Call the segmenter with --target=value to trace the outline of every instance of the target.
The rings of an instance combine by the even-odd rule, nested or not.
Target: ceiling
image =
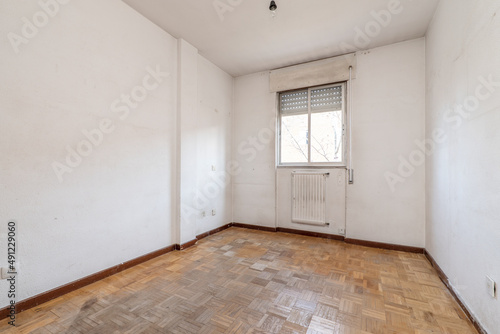
[[[276,0],[278,7],[276,18],[272,18],[268,9],[270,0],[122,0],[176,38],[182,38],[197,48],[199,53],[230,74],[234,77],[339,55],[355,51],[391,44],[424,36],[439,0]],[[374,13],[389,12],[389,4],[401,2],[389,19],[379,17],[378,22]]]

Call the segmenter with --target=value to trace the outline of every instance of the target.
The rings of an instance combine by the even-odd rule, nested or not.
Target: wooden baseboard
[[[350,243],[364,246],[395,250],[418,253],[424,253],[432,264],[436,269],[439,275],[450,291],[464,310],[464,311],[481,333],[486,333],[451,288],[444,273],[430,255],[422,249],[414,247],[388,244],[345,238],[343,236],[292,229],[278,227],[278,228],[246,224],[233,222],[199,235],[195,239],[181,245],[175,244],[147,254],[75,281],[19,302],[16,305],[16,312],[18,313],[34,307],[93,283],[132,267],[175,250],[182,250],[195,245],[197,241],[234,226],[242,228],[251,229],[269,232],[279,232],[296,234],[342,241]],[[8,317],[10,309],[7,307],[0,309],[0,319]]]
[[[83,287],[130,268],[172,251],[175,249],[175,245],[172,245],[136,258],[110,268],[101,271],[64,285],[16,303],[16,313],[32,308]],[[0,319],[8,317],[10,309],[7,307],[0,310]]]
[[[448,288],[448,286],[449,284],[447,276],[442,270],[440,267],[428,251],[425,248],[424,253],[424,254],[428,260],[437,272],[439,277]]]
[[[278,227],[277,232],[289,233],[294,234],[320,238],[329,239],[333,240],[344,241],[345,238],[343,236],[339,235],[330,234],[314,232],[302,230],[293,229]]]
[[[194,239],[183,244],[176,244],[142,256],[123,263],[64,285],[16,303],[16,313],[18,313],[37,306],[88,285],[125,270],[154,258],[175,250],[183,250],[196,244],[197,241],[211,235],[226,229],[232,226],[232,222],[216,229],[209,231],[198,236]],[[9,316],[10,309],[7,307],[0,310],[0,320]]]
[[[453,297],[457,302],[465,314],[474,326],[479,333],[483,334],[487,334],[487,332],[478,320],[472,313],[469,309],[457,294],[451,285],[447,276],[432,256],[425,248],[424,250],[424,254],[433,267],[436,271],[438,275],[441,280],[446,286]]]
[[[115,266],[90,275],[80,279],[40,294],[16,303],[16,312],[18,313],[37,306],[66,294],[120,272],[147,261],[175,250],[183,250],[194,245],[198,240],[226,229],[232,226],[232,224],[227,224],[223,226],[205,233],[192,240],[181,245],[175,244],[147,254]],[[7,307],[0,309],[0,320],[9,316],[10,309]]]
[[[206,232],[202,234],[196,236],[196,239],[194,239],[183,244],[175,244],[176,250],[183,250],[193,246],[200,240],[214,234],[222,231],[231,227],[233,223],[229,223],[220,227]]]
[[[425,249],[417,247],[393,244],[384,243],[361,240],[357,239],[345,238],[344,236],[301,230],[278,227],[268,227],[255,225],[245,224],[233,222],[234,223],[228,224],[231,226],[250,229],[259,230],[269,232],[279,232],[295,234],[328,239],[342,241],[352,244],[374,248],[378,248],[390,250],[400,251],[423,254]]]
[[[182,244],[175,244],[175,250],[183,250],[192,246],[196,244],[198,240],[197,238]]]
[[[357,239],[345,238],[344,242],[351,244],[369,247],[373,248],[377,248],[397,251],[401,251],[405,252],[423,254],[425,249],[422,248],[410,246],[401,245],[377,242],[361,240]]]
[[[277,230],[277,228],[273,227],[260,226],[256,225],[245,224],[233,222],[232,225],[232,226],[242,228],[257,230],[269,232],[276,232]]]
[[[230,224],[227,224],[218,228],[211,230],[202,234],[196,236],[197,240],[200,240],[216,233],[220,232],[233,226],[232,223],[228,223]]]

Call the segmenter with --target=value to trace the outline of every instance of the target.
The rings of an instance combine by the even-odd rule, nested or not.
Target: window
[[[296,166],[319,165],[344,165],[344,144],[345,94],[345,83],[279,93],[279,165],[283,166],[290,165]]]

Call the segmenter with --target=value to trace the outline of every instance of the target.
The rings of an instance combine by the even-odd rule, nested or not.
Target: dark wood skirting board
[[[407,252],[413,253],[424,254],[435,269],[437,271],[438,275],[448,289],[463,311],[475,327],[478,332],[482,334],[488,334],[480,323],[470,311],[457,294],[449,283],[449,281],[446,275],[426,249],[417,247],[392,244],[369,241],[348,238],[344,238],[343,236],[320,233],[278,227],[274,228],[236,223],[232,223],[232,226],[266,231],[271,232],[280,232],[296,234],[342,241],[352,244],[375,248]]]
[[[277,227],[279,228],[247,224],[233,222],[225,225],[216,229],[206,232],[197,236],[197,240],[200,240],[214,234],[231,227],[236,227],[257,230],[269,232],[279,232],[295,234],[328,239],[343,241],[344,237],[339,235],[327,234],[323,233],[313,232],[302,230],[292,229]],[[186,248],[190,246],[184,247]]]
[[[175,249],[178,250],[183,250],[192,246],[196,244],[198,240],[198,238],[192,240],[182,244],[175,244]]]
[[[446,286],[453,297],[457,302],[465,314],[472,323],[478,332],[482,334],[487,334],[487,332],[478,320],[472,313],[461,299],[456,293],[451,285],[447,276],[432,256],[425,248],[424,250],[424,254],[433,267],[436,271],[438,275],[441,280]]]
[[[327,234],[323,233],[313,232],[301,230],[284,228],[278,227],[276,232],[279,232],[295,234],[313,237],[315,237],[334,240],[343,241],[344,241],[344,237],[340,235]]]
[[[237,227],[250,229],[263,231],[270,232],[276,232],[277,230],[277,228],[273,227],[260,226],[256,225],[245,224],[233,222],[232,225],[232,226]]]
[[[417,247],[393,244],[383,243],[356,239],[346,238],[343,236],[339,235],[322,233],[293,229],[278,227],[267,227],[255,225],[245,224],[233,222],[234,223],[228,224],[231,226],[250,229],[265,231],[270,232],[279,232],[295,234],[341,241],[352,244],[374,248],[378,248],[390,250],[402,251],[406,252],[423,254],[425,249]]]
[[[195,239],[180,245],[179,244],[175,244],[139,257],[115,266],[93,274],[72,282],[16,303],[16,312],[18,313],[37,306],[66,294],[115,274],[142,263],[175,250],[183,250],[196,244],[197,241],[208,236],[220,232],[234,225],[231,223],[223,226],[200,235]],[[7,307],[0,310],[0,320],[9,316],[10,309]]]
[[[357,239],[345,238],[346,243],[375,248],[385,249],[389,250],[402,251],[406,252],[423,254],[425,249],[417,247],[400,245],[384,243],[369,241],[361,240]]]
[[[346,238],[342,236],[301,230],[282,228],[277,228],[246,224],[238,223],[230,223],[199,235],[195,239],[181,245],[175,244],[139,257],[91,275],[38,295],[16,303],[16,311],[17,313],[37,306],[100,280],[142,263],[175,250],[183,250],[196,244],[197,241],[222,231],[231,227],[237,227],[270,232],[281,232],[330,239],[363,246],[416,253],[423,253],[435,269],[438,275],[467,316],[480,334],[488,334],[479,322],[472,314],[455,292],[450,284],[446,275],[439,266],[432,256],[423,248],[382,243]],[[8,317],[10,309],[7,307],[0,310],[0,319]]]
[[[174,250],[176,245],[172,245],[136,258],[112,267],[90,275],[80,279],[32,297],[16,303],[16,313],[32,308],[66,294],[120,272],[170,252]],[[10,309],[7,307],[0,310],[0,319],[8,317]]]
[[[232,223],[228,223],[230,224],[227,224],[218,228],[212,230],[196,236],[197,240],[200,240],[209,236],[216,233],[220,232],[233,226]]]
[[[183,250],[195,245],[198,241],[211,235],[215,234],[231,227],[233,223],[229,223],[220,227],[206,232],[202,234],[196,236],[196,239],[194,239],[185,243],[180,245],[179,244],[175,244],[176,250]]]

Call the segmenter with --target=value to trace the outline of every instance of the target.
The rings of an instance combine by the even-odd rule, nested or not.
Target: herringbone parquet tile
[[[10,327],[5,320],[0,323],[0,333],[86,333],[180,333],[349,333],[371,334],[438,333],[463,334],[476,332],[423,255],[367,248],[335,241],[281,233],[272,233],[241,229],[234,227],[202,240],[195,246],[184,251],[167,254],[76,291],[18,315],[16,328]]]

